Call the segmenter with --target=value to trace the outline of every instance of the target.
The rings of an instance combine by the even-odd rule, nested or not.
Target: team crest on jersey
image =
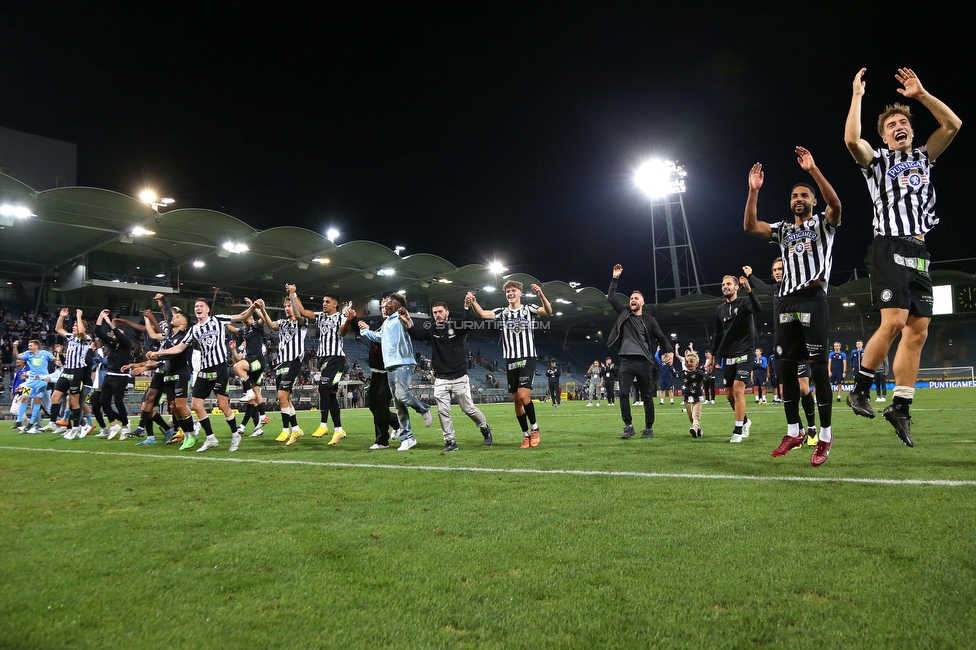
[[[913,170],[912,172],[899,178],[899,184],[903,187],[907,187],[918,188],[929,183],[929,179],[928,175],[916,172]]]
[[[283,343],[288,343],[294,338],[294,334],[290,331],[285,330],[280,332],[280,337]]]
[[[888,302],[892,299],[893,295],[892,291],[889,289],[885,289],[880,293],[880,298],[882,302]]]

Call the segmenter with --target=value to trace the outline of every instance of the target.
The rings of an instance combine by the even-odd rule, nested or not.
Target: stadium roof
[[[32,217],[0,217],[0,278],[50,282],[93,253],[166,265],[168,290],[186,297],[211,294],[216,287],[237,296],[280,296],[284,283],[296,283],[302,295],[319,296],[329,291],[355,303],[402,289],[409,297],[423,295],[428,302],[440,300],[459,306],[466,291],[475,290],[486,307],[504,304],[501,285],[507,279],[522,281],[528,293],[531,283],[541,284],[555,309],[563,314],[558,321],[572,327],[607,327],[612,311],[601,288],[571,286],[562,280],[545,281],[520,273],[498,276],[482,263],[458,267],[438,255],[420,253],[402,257],[384,245],[369,241],[354,241],[336,245],[317,232],[294,226],[280,226],[261,231],[230,215],[207,209],[181,208],[161,212],[135,198],[102,188],[68,187],[39,191],[0,173],[0,204],[26,207]],[[686,295],[656,307],[662,322],[690,319],[710,325],[718,298],[707,295]],[[870,303],[868,280],[863,279],[830,288],[828,296],[835,314],[847,301],[864,310]],[[158,287],[117,278],[101,284],[106,289],[155,292]],[[935,273],[937,283],[973,281],[969,274],[946,271]],[[227,252],[223,245],[230,243],[247,246],[246,252]],[[486,285],[498,289],[492,298],[485,295]],[[154,234],[132,235],[137,226]],[[99,284],[97,278],[87,277],[81,284]],[[194,266],[195,260],[206,264],[201,268]],[[63,281],[61,290],[71,292]]]

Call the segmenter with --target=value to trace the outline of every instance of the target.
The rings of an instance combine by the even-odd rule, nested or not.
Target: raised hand
[[[909,68],[899,68],[898,72],[895,76],[896,80],[904,86],[904,88],[895,90],[903,96],[916,99],[924,93],[925,91],[915,73]]]
[[[539,295],[543,293],[541,286],[537,284],[532,284],[531,287],[532,291],[537,295]]]
[[[862,97],[865,92],[865,83],[862,78],[866,71],[866,68],[861,68],[855,76],[853,83],[853,93],[854,97]]]
[[[750,292],[751,288],[747,279],[745,276],[740,276],[740,285],[746,292]]]
[[[746,277],[747,277],[753,274],[753,271],[751,266],[746,265],[742,267],[743,272]]]
[[[66,317],[70,314],[69,308],[65,307],[60,310],[60,316],[62,317]]]
[[[795,146],[795,152],[798,157],[797,160],[798,164],[806,171],[810,171],[816,167],[812,154],[808,150],[801,146]]]
[[[751,168],[748,179],[749,185],[749,189],[753,191],[758,191],[762,187],[764,180],[764,174],[761,163],[756,162]]]
[[[364,330],[368,329],[369,325],[365,322],[367,321],[360,320],[358,323],[360,330]]]
[[[623,267],[619,264],[616,264],[613,268],[612,274],[613,273],[612,277],[615,279],[619,278],[622,272]]]

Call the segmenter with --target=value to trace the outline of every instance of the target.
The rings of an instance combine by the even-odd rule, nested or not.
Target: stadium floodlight
[[[672,161],[664,161],[655,159],[644,163],[637,170],[635,174],[635,183],[650,199],[658,198],[673,194],[680,194],[686,192],[685,183],[686,173],[684,167],[678,165]]]
[[[135,226],[130,232],[131,235],[135,237],[140,236],[151,236],[156,234],[155,232],[144,228],[140,226]]]
[[[495,260],[488,264],[488,268],[489,272],[497,275],[503,273],[508,269],[499,261]]]
[[[334,228],[329,228],[326,232],[326,237],[329,241],[333,243],[337,240],[340,235],[339,229]]]
[[[488,285],[487,285],[483,287],[483,291],[490,293],[494,292],[496,290],[494,286]]]
[[[312,259],[312,262],[324,265],[330,264],[331,263],[331,259],[326,257],[316,257]]]
[[[21,218],[21,219],[35,216],[27,207],[23,206],[7,204],[2,204],[0,207],[0,216],[6,217]]]
[[[229,241],[222,244],[222,251],[229,253],[242,253],[248,251],[249,247],[245,244],[236,242]]]
[[[160,207],[169,206],[175,202],[175,200],[171,198],[160,198],[154,190],[148,188],[141,191],[138,197],[140,201],[150,206],[153,210],[158,211]]]
[[[398,245],[394,247],[394,253],[399,256],[400,255],[402,251],[406,250],[404,246]]]
[[[391,268],[383,268],[378,271],[379,276],[391,276],[395,275],[395,270]]]
[[[205,262],[204,262],[200,260],[194,260],[192,264],[194,268],[202,268],[205,266]]]

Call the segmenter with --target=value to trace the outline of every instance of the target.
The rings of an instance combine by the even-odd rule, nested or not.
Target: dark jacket
[[[430,341],[432,350],[432,369],[436,378],[445,379],[457,379],[467,374],[468,358],[464,348],[464,341],[468,332],[468,326],[473,322],[467,317],[461,321],[450,320],[443,324],[439,324],[433,319],[421,322],[416,322],[407,330],[412,339]],[[465,310],[466,316],[470,310]]]
[[[625,320],[631,315],[629,307],[622,304],[616,296],[617,278],[612,278],[608,292],[608,300],[614,309],[618,313],[618,317],[608,337],[607,346],[619,351],[621,340],[621,329]],[[669,340],[665,335],[654,317],[649,314],[645,313],[638,317],[643,319],[648,337],[647,344],[652,356],[659,343],[663,352],[673,352],[673,348]],[[650,336],[656,338],[656,343],[650,340]]]
[[[716,308],[715,331],[711,349],[716,357],[731,357],[745,355],[752,355],[756,344],[756,330],[753,315],[761,311],[761,305],[754,291],[749,291],[746,296],[740,296],[732,302],[724,301]]]
[[[108,372],[119,374],[124,374],[121,369],[123,365],[131,363],[132,355],[132,343],[123,330],[119,327],[111,328],[105,323],[96,327],[96,334],[106,345],[110,349],[107,358]]]

